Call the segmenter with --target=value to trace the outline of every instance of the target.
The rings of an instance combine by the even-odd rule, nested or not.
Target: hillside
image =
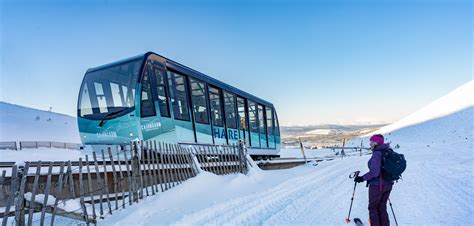
[[[76,118],[71,116],[52,112],[39,110],[3,102],[0,102],[0,141],[51,141],[75,143],[81,143],[80,139],[77,124]]]
[[[383,127],[375,133],[386,133],[394,131],[399,129],[404,128],[438,118],[452,114],[458,112],[471,108],[474,104],[474,80],[471,81],[458,88],[446,95],[436,100],[424,107],[410,115],[390,125]]]

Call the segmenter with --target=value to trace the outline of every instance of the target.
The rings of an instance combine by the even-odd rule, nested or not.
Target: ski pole
[[[398,223],[394,212],[392,204],[390,200],[390,197],[388,200],[390,205],[393,216],[396,224],[396,226],[398,226]]]
[[[354,198],[355,194],[355,193],[357,182],[354,182],[354,187],[352,196],[351,201],[350,207],[347,219],[346,218],[346,222],[347,224],[351,222],[350,217],[351,212]],[[350,179],[352,179],[358,176],[360,172],[361,171],[356,171],[352,173],[349,176]]]

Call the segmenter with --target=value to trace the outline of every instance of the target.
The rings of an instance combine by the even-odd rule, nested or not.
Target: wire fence
[[[3,214],[2,226],[6,226],[9,218],[16,225],[43,225],[49,221],[52,226],[57,216],[65,217],[84,222],[88,225],[103,217],[133,204],[148,196],[152,196],[170,189],[197,175],[204,170],[220,175],[236,173],[247,173],[248,167],[244,145],[231,146],[184,147],[180,145],[146,141],[130,143],[130,148],[113,154],[110,148],[79,159],[78,166],[74,167],[71,161],[61,162],[58,173],[52,161],[45,165],[40,162],[31,167],[36,173],[30,173],[30,161],[21,166],[13,165],[11,177],[6,177],[4,170],[0,182],[0,202],[5,210]],[[40,215],[38,219],[32,220],[35,213]]]

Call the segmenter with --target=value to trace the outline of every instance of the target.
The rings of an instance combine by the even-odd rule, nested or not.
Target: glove
[[[364,181],[363,177],[359,176],[358,176],[354,178],[354,180],[356,183],[360,183],[364,182]]]

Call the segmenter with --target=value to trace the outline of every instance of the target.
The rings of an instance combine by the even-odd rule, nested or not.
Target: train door
[[[250,132],[250,146],[252,147],[259,148],[260,146],[259,126],[258,115],[257,104],[254,102],[249,100],[247,101],[248,105],[249,124],[250,126],[249,130]]]
[[[189,80],[190,81],[191,99],[193,115],[194,126],[197,143],[202,144],[213,144],[212,129],[210,123],[209,115],[208,96],[206,87],[206,83],[190,77]]]
[[[147,72],[150,76],[150,79],[152,94],[154,98],[155,108],[157,121],[148,122],[142,125],[142,133],[144,133],[146,137],[153,137],[153,139],[162,142],[172,143],[176,143],[177,141],[174,122],[171,116],[170,108],[168,87],[167,82],[165,70],[163,65],[157,61],[151,60],[147,62]],[[149,131],[154,128],[154,132],[150,133]],[[159,130],[159,134],[155,133]]]
[[[280,147],[281,142],[280,131],[278,116],[277,115],[276,110],[272,111],[274,112],[274,118],[275,126],[274,133],[276,149],[278,150]]]
[[[266,130],[266,126],[265,111],[263,106],[262,105],[258,105],[258,115],[259,127],[260,145],[261,148],[266,148],[268,147]]]
[[[170,92],[170,97],[173,115],[174,119],[175,131],[177,139],[177,142],[188,143],[193,143],[196,141],[193,126],[191,119],[191,113],[189,109],[189,103],[188,86],[186,76],[175,72],[168,71],[168,77]]]
[[[161,132],[161,122],[159,117],[157,117],[155,105],[154,98],[156,91],[153,86],[152,77],[152,71],[148,62],[141,78],[140,87],[140,124],[142,136],[142,140],[148,140],[152,138],[157,137]]]
[[[237,144],[239,139],[239,133],[237,125],[238,116],[237,118],[236,100],[236,96],[232,93],[225,91],[223,91],[224,103],[224,113],[226,124],[227,132],[228,144],[230,145]]]
[[[209,99],[211,112],[211,118],[214,141],[214,144],[227,144],[226,133],[224,122],[223,110],[222,101],[222,95],[221,90],[217,88],[212,86],[208,86]]]
[[[267,128],[268,146],[268,147],[273,149],[276,148],[275,142],[274,129],[274,124],[273,109],[269,107],[266,107],[266,112]]]
[[[239,123],[238,121],[239,135],[239,139],[243,140],[245,145],[250,145],[250,138],[249,140],[250,135],[248,121],[248,117],[246,109],[247,109],[245,101],[245,99],[241,97],[236,97],[237,103],[237,107],[238,117]]]

